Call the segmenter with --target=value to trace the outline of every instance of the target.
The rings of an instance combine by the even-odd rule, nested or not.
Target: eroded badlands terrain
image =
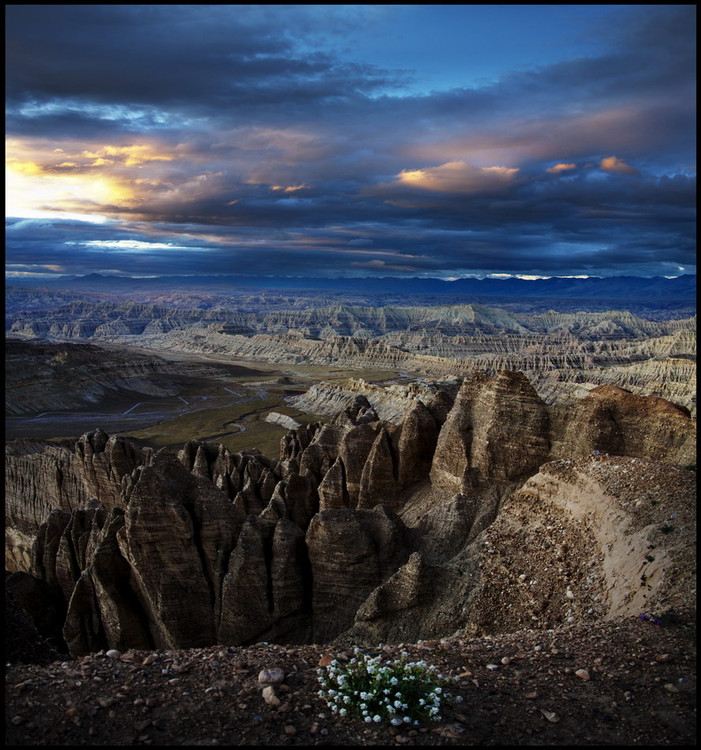
[[[77,298],[75,292],[32,293],[26,290],[13,290],[5,324],[11,337],[118,344],[149,349],[292,365],[301,363],[362,368],[387,368],[433,379],[467,375],[472,369],[492,373],[507,369],[523,371],[547,403],[566,403],[582,396],[594,385],[615,384],[642,395],[657,395],[674,401],[695,412],[696,370],[696,319],[686,306],[678,312],[647,310],[638,315],[615,307],[602,311],[559,312],[540,306],[517,310],[482,304],[422,304],[420,296],[411,302],[380,305],[313,295],[299,299],[279,294],[200,295],[192,293],[157,297],[159,304],[104,294]]]
[[[696,551],[696,428],[691,389],[676,364],[694,368],[695,342],[691,320],[643,320],[624,313],[555,314],[529,319],[473,306],[426,311],[307,310],[267,317],[184,310],[187,324],[160,322],[150,306],[119,307],[110,302],[107,307],[71,309],[71,324],[57,312],[51,325],[17,315],[10,324],[19,336],[126,343],[138,340],[167,350],[332,363],[378,364],[415,377],[380,386],[363,380],[319,384],[294,398],[295,408],[323,417],[285,432],[275,456],[194,439],[163,450],[97,429],[62,441],[18,440],[6,444],[6,589],[65,660],[40,672],[17,664],[8,671],[11,736],[20,744],[110,742],[118,725],[119,743],[290,744],[693,744]],[[314,670],[320,657],[378,644],[424,652],[458,679],[470,710],[450,709],[441,725],[404,734],[331,720],[314,691]],[[287,675],[277,704],[262,701],[257,670],[280,663]],[[674,623],[657,642],[641,617],[670,614]],[[44,719],[37,708],[68,685],[77,690]],[[648,374],[640,386],[610,382],[637,367]],[[93,707],[89,683],[115,686]],[[146,674],[153,663],[161,670],[156,680]],[[533,367],[506,366],[514,358]],[[17,660],[31,649],[17,646]]]
[[[330,423],[316,423],[288,431],[274,460],[255,452],[231,453],[220,445],[190,441],[179,452],[147,449],[97,430],[72,444],[17,440],[6,447],[6,563],[23,585],[54,601],[65,643],[74,656],[106,648],[182,648],[215,644],[240,645],[257,642],[328,642],[339,638],[375,642],[447,636],[459,630],[475,635],[533,626],[545,627],[688,603],[694,528],[695,472],[683,467],[695,461],[695,424],[685,410],[657,397],[641,397],[612,386],[597,387],[573,407],[547,407],[522,373],[507,371],[495,375],[477,374],[463,381],[454,397],[440,388],[426,404],[417,399],[400,425],[381,419],[362,394]],[[661,502],[654,484],[664,481],[668,496]]]

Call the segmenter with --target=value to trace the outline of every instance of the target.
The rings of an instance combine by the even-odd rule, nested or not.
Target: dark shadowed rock
[[[359,498],[362,473],[369,455],[381,426],[380,422],[375,421],[364,423],[348,426],[340,441],[339,456],[344,464],[346,489],[350,507],[357,507]]]
[[[383,427],[377,435],[363,467],[361,478],[357,508],[372,508],[381,503],[395,511],[400,507],[399,490],[395,460],[387,430]]]
[[[306,535],[306,540],[312,569],[314,626],[313,637],[317,642],[326,642],[345,630],[352,622],[357,608],[375,588],[395,572],[408,556],[404,526],[398,516],[377,505],[373,510],[332,509],[320,512],[313,518]]]
[[[324,476],[318,487],[319,504],[319,508],[321,512],[331,509],[349,508],[351,504],[347,489],[345,466],[341,457],[339,456]]]
[[[28,571],[29,551],[32,539],[53,509],[66,511],[85,506],[90,499],[95,498],[107,509],[120,505],[121,480],[141,464],[148,462],[152,453],[151,449],[142,449],[129,440],[117,436],[108,437],[102,430],[86,434],[75,443],[60,445],[38,441],[16,441],[6,446],[5,469],[5,512],[6,526],[12,529],[14,569]]]
[[[213,642],[215,637],[214,609],[219,604],[222,568],[226,569],[227,545],[232,545],[235,537],[236,521],[235,511],[224,494],[215,488],[212,483],[191,474],[175,456],[164,450],[155,455],[152,465],[143,469],[129,494],[124,527],[118,534],[121,552],[131,567],[137,597],[143,601],[154,640],[159,647],[168,648],[195,646]]]
[[[258,518],[251,515],[246,520],[238,537],[222,586],[222,604],[218,630],[218,642],[230,645],[242,645],[256,640],[259,635],[270,628],[274,619],[270,569],[272,554],[272,539],[276,525],[274,521]]]
[[[417,400],[402,424],[398,448],[398,481],[403,487],[425,479],[429,473],[438,437],[438,428],[435,420],[429,408]]]

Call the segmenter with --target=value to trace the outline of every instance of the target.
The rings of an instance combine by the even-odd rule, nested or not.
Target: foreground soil
[[[326,645],[222,647],[156,652],[136,651],[100,653],[77,659],[47,661],[47,653],[17,644],[21,634],[15,632],[10,661],[6,665],[6,745],[584,745],[696,745],[696,643],[695,612],[679,612],[672,624],[658,625],[634,617],[549,631],[529,631],[477,639],[452,639],[377,647],[368,651],[392,659],[407,651],[412,659],[423,659],[454,680],[451,692],[464,700],[442,708],[440,721],[415,728],[392,727],[388,722],[370,724],[332,714],[318,693],[317,668],[323,658],[349,659],[353,652]],[[260,670],[278,667],[284,671],[285,681],[273,686],[274,702],[266,702],[259,679]],[[43,659],[43,664],[20,662],[28,658]]]

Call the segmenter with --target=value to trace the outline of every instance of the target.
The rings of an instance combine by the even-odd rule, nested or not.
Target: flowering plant
[[[449,682],[433,666],[427,665],[425,661],[407,662],[408,653],[404,652],[399,659],[382,665],[380,656],[371,657],[356,648],[352,659],[347,663],[334,660],[325,668],[317,669],[321,689],[318,694],[325,699],[331,710],[341,716],[352,715],[358,716],[368,723],[378,723],[387,718],[393,725],[412,724],[416,727],[421,721],[440,720],[441,701],[452,699],[459,703],[462,699],[459,695],[454,698],[444,690]]]
[[[646,612],[640,615],[640,619],[654,624],[660,626],[672,625],[678,623],[678,616],[670,609],[665,612],[659,613]]]

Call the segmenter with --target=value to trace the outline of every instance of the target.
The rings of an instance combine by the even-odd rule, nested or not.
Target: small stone
[[[121,656],[121,652],[115,649],[111,649],[106,652],[106,656],[110,658],[115,659],[119,658]]]
[[[486,668],[490,670],[494,670],[498,669],[498,665],[496,664],[488,664],[487,663]]]
[[[289,724],[284,726],[284,733],[288,736],[294,736],[296,733],[296,729],[293,725],[289,725]]]
[[[76,716],[77,716],[78,712],[76,708],[72,707],[67,709],[65,713],[67,717],[72,718]]]
[[[541,708],[540,710],[545,719],[551,723],[558,723],[560,719],[558,715],[554,712],[549,711]]]
[[[258,682],[261,684],[275,684],[283,682],[285,678],[285,672],[281,668],[273,667],[275,668],[263,669],[258,676]]]
[[[16,715],[11,719],[11,723],[16,726],[21,724],[25,722],[25,718],[20,715]]]
[[[590,680],[590,675],[587,669],[579,669],[575,671],[575,675],[579,677],[583,680],[586,681]]]
[[[670,659],[670,654],[666,653],[664,654],[660,654],[656,656],[655,657],[655,661],[662,663],[663,662],[668,662]]]
[[[280,700],[275,693],[275,689],[272,685],[268,685],[263,689],[262,694],[263,698],[268,705],[277,706],[275,707],[282,705]]]
[[[664,685],[664,689],[671,693],[678,693],[679,691],[677,687],[673,684],[671,683],[667,683]]]
[[[501,660],[501,664],[504,665],[508,665],[511,663],[511,659],[508,657],[503,657]]]
[[[330,665],[335,658],[329,654],[325,654],[321,656],[318,662],[318,667],[326,667]]]

